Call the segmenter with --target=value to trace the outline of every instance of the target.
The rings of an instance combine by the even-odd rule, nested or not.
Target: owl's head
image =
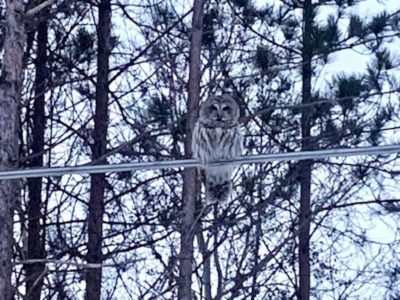
[[[227,95],[222,95],[218,96],[212,95],[206,101],[201,104],[199,115],[199,120],[203,125],[211,127],[220,127],[227,128],[236,125],[238,121],[240,113],[239,111],[239,107],[235,100],[231,97]]]

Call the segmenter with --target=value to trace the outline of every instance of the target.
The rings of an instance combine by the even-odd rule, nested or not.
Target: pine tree
[[[108,116],[109,90],[109,62],[111,51],[111,4],[109,0],[104,0],[99,3],[98,8],[97,40],[98,44],[97,51],[97,69],[96,92],[94,121],[93,142],[91,146],[93,161],[99,160],[101,162],[105,162],[102,158],[106,153],[107,147]],[[96,174],[91,176],[90,195],[88,210],[88,248],[87,257],[88,263],[94,263],[101,264],[103,260],[103,252],[102,248],[103,234],[103,224],[106,181],[105,174]],[[102,268],[97,268],[92,270],[87,270],[86,287],[86,295],[87,299],[101,299]]]
[[[178,296],[179,299],[192,299],[192,279],[194,253],[193,248],[193,240],[194,236],[192,228],[195,221],[194,215],[196,201],[198,197],[198,193],[197,172],[195,168],[184,169],[183,176],[183,215],[181,233],[181,245],[179,257],[179,268],[180,272],[178,281],[179,285]],[[190,55],[189,70],[188,93],[186,127],[185,151],[186,157],[191,157],[192,134],[197,116],[197,111],[199,106],[201,71],[201,55],[203,27],[204,1],[195,1],[193,8],[193,14],[191,34]]]
[[[396,79],[397,64],[389,45],[398,35],[398,14],[381,13],[369,18],[354,13],[351,1],[286,1],[278,6],[271,2],[261,7],[256,1],[233,0],[150,2],[137,3],[126,1],[112,2],[113,16],[99,18],[97,27],[98,5],[84,1],[63,2],[49,10],[47,29],[45,119],[31,107],[43,108],[38,85],[25,76],[21,118],[20,148],[24,156],[20,161],[30,166],[46,164],[50,166],[180,159],[190,155],[190,135],[199,102],[211,94],[230,93],[240,104],[246,154],[273,153],[385,144],[396,130],[398,108]],[[90,176],[85,174],[54,177],[30,181],[42,194],[42,208],[30,211],[43,220],[45,259],[67,260],[72,264],[59,264],[44,275],[41,297],[71,298],[76,297],[101,298],[185,298],[226,299],[347,298],[376,293],[395,298],[396,266],[396,241],[377,247],[366,224],[397,220],[398,203],[388,187],[399,174],[395,155],[248,165],[241,166],[233,178],[234,188],[232,199],[220,205],[208,208],[199,215],[202,195],[192,170],[149,170]],[[368,53],[365,70],[354,72],[325,72],[353,49]],[[40,19],[35,19],[28,34],[25,58],[27,75],[35,72],[39,45],[33,34]],[[26,295],[24,269],[16,266],[14,279],[21,295]],[[34,234],[35,222],[26,223],[26,208],[23,204],[17,211],[20,223]],[[16,260],[24,260],[19,229],[16,225]],[[193,3],[203,15],[203,26],[193,26]],[[40,138],[44,132],[29,123],[46,124],[43,145],[32,143],[31,137]],[[348,253],[357,253],[366,263],[356,263],[347,257]],[[85,269],[86,262],[109,265],[101,269]],[[84,280],[88,289],[81,289]],[[34,162],[42,154],[43,160]]]
[[[19,110],[23,68],[23,58],[25,43],[24,6],[23,1],[6,1],[5,21],[4,42],[3,47],[4,51],[1,68],[0,97],[0,166],[0,170],[8,170],[17,168],[19,155],[18,148],[19,122]],[[10,300],[13,296],[13,288],[11,283],[13,247],[13,217],[19,193],[19,185],[17,181],[13,180],[2,180],[0,184],[0,217],[1,221],[0,230],[0,257],[2,266],[0,269],[0,293],[5,298]]]
[[[48,25],[46,19],[47,12],[42,12],[37,18],[41,20],[37,26],[37,43],[36,50],[34,94],[31,135],[30,141],[31,159],[29,165],[31,167],[42,167],[45,147],[45,130],[46,126],[45,105],[45,99],[48,80],[47,57]],[[28,223],[27,226],[28,235],[27,248],[27,259],[45,259],[44,238],[45,237],[43,222],[43,200],[42,196],[43,178],[33,178],[28,180],[29,199],[27,206]],[[33,300],[40,299],[43,281],[44,264],[29,264],[25,266],[26,268],[26,296]]]

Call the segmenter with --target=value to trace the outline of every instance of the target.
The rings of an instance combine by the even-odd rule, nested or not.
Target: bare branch
[[[55,0],[47,0],[36,6],[31,9],[30,9],[25,13],[25,17],[27,18],[31,18],[41,11],[49,6],[50,6],[56,2]]]

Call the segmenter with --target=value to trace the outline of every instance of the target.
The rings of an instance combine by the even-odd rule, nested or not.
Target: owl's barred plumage
[[[208,203],[222,202],[228,199],[232,189],[232,185],[231,178],[235,167],[231,165],[219,166],[209,166],[208,163],[215,161],[238,158],[242,151],[242,138],[238,122],[239,116],[239,108],[235,100],[225,94],[221,96],[211,96],[201,105],[200,109],[199,118],[196,124],[193,132],[192,147],[193,157],[199,160],[203,165],[201,168],[206,194],[206,198]]]

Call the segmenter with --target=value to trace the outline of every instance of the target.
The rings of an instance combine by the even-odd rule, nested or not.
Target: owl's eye
[[[218,109],[216,105],[212,105],[209,107],[211,111],[218,111]]]
[[[223,109],[223,111],[229,113],[231,110],[232,109],[228,106],[224,106]]]

